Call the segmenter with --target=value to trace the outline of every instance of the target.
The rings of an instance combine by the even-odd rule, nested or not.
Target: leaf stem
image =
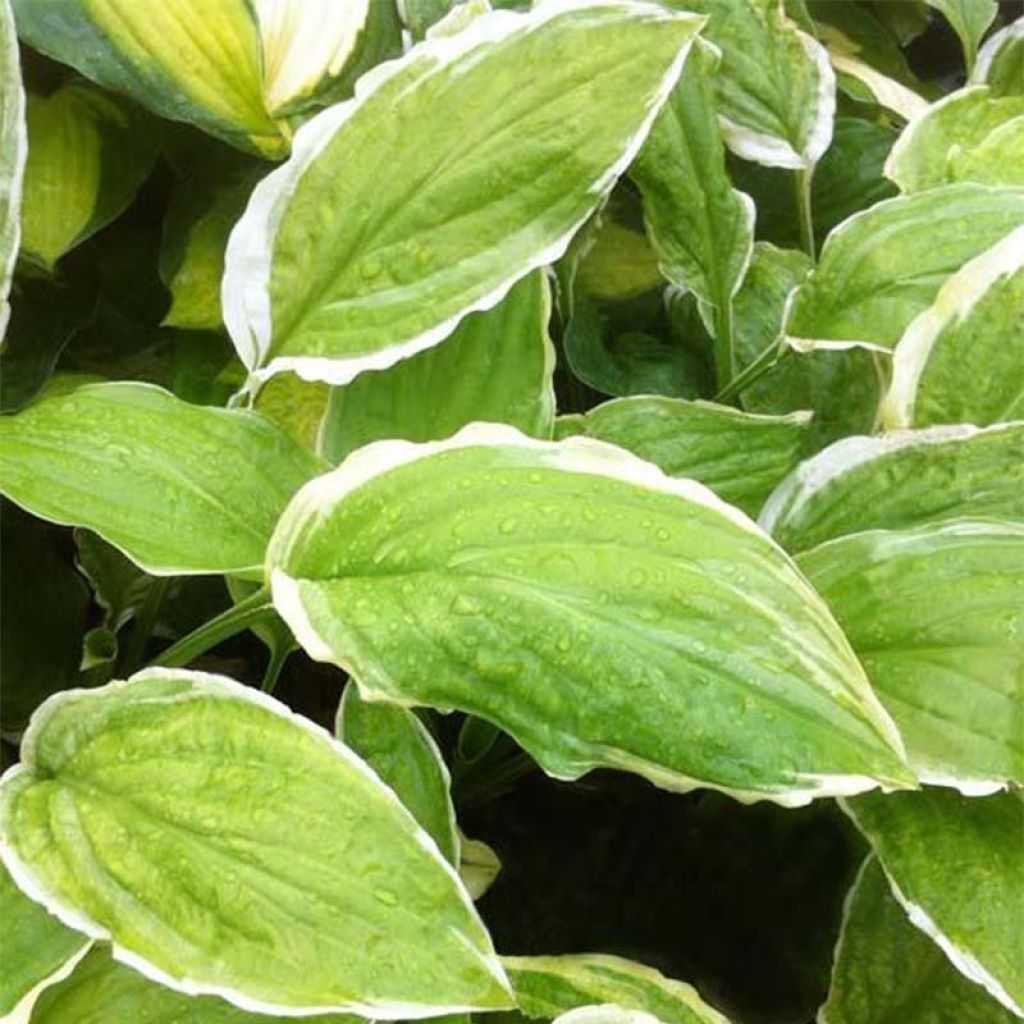
[[[799,226],[801,245],[812,261],[816,260],[812,205],[812,183],[814,171],[814,165],[796,170],[794,180],[796,209]]]
[[[482,805],[508,791],[518,779],[532,772],[536,767],[536,762],[522,750],[487,770],[476,771],[466,776],[465,784],[457,785],[453,795],[460,809],[463,810]]]
[[[720,392],[728,388],[736,374],[736,365],[734,339],[734,324],[732,300],[728,298],[714,306],[714,320],[715,330],[714,349],[717,383]]]
[[[791,349],[781,337],[771,343],[750,363],[723,388],[714,397],[713,401],[721,403],[731,400],[749,387],[772,369],[790,353]]]
[[[270,650],[270,655],[261,685],[261,689],[267,693],[273,693],[284,665],[292,650],[291,645],[286,644],[276,644]]]
[[[158,620],[161,607],[170,587],[173,577],[164,576],[153,579],[133,624],[132,630],[124,648],[119,667],[119,674],[128,677],[143,665],[146,648]]]
[[[185,667],[203,653],[255,623],[272,617],[275,613],[267,588],[262,588],[249,597],[199,627],[176,642],[164,651],[151,663],[155,666],[168,667]]]

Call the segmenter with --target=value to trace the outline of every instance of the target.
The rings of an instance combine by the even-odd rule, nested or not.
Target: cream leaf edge
[[[763,166],[797,170],[811,169],[818,161],[831,144],[836,103],[836,86],[835,77],[827,50],[814,38],[798,28],[786,16],[785,25],[792,28],[815,70],[817,85],[814,115],[807,137],[799,153],[788,140],[755,130],[721,114],[719,120],[725,144],[736,156]]]
[[[969,79],[969,84],[984,84],[987,80],[991,67],[998,55],[1004,44],[1018,40],[1024,39],[1024,16],[992,34],[984,43],[978,53],[973,71]]]
[[[390,702],[394,709],[403,715],[408,716],[410,727],[429,751],[438,768],[445,787],[447,820],[452,849],[455,856],[455,867],[459,866],[463,852],[462,837],[457,825],[454,805],[451,796],[451,777],[449,769],[433,736],[420,719],[408,709]],[[335,738],[344,745],[345,717],[346,711],[352,702],[353,687],[345,686],[335,717]]]
[[[354,98],[326,109],[301,127],[295,135],[290,159],[255,186],[246,209],[228,239],[222,283],[222,304],[225,326],[248,373],[252,390],[277,373],[291,370],[304,380],[343,386],[366,370],[381,370],[443,341],[467,314],[492,309],[522,277],[561,258],[577,231],[590,217],[590,210],[544,250],[510,272],[498,286],[441,323],[381,349],[345,357],[278,356],[261,366],[273,343],[273,319],[269,290],[276,236],[290,197],[305,173],[344,125],[379,88],[411,67],[422,64],[421,77],[440,73],[478,46],[498,43],[518,33],[532,32],[558,16],[596,8],[620,9],[656,21],[690,21],[695,33],[706,20],[696,15],[682,14],[643,0],[546,0],[526,13],[498,9],[478,16],[459,34],[425,39],[398,59],[379,65],[359,80]],[[656,117],[679,78],[694,35],[690,36],[667,69],[637,130],[625,142],[620,158],[587,187],[597,205],[637,155]]]
[[[470,1012],[491,1007],[422,1005],[413,1003],[353,1003],[323,1006],[297,1007],[264,1002],[250,997],[237,989],[174,976],[117,941],[99,922],[52,894],[18,854],[6,836],[6,822],[0,816],[0,858],[21,891],[70,928],[94,940],[110,943],[113,958],[158,984],[190,996],[214,995],[250,1013],[293,1018],[350,1012],[374,1020],[422,1019],[443,1014]],[[152,678],[179,679],[191,684],[189,692],[160,698],[159,703],[185,703],[199,696],[253,703],[309,733],[376,788],[390,811],[394,811],[409,829],[411,838],[430,855],[454,883],[454,890],[470,918],[479,921],[478,913],[456,870],[445,858],[435,842],[367,763],[324,729],[264,692],[256,690],[221,675],[181,669],[151,668],[105,685],[102,692],[131,689],[132,685]],[[30,774],[37,738],[52,714],[62,705],[97,695],[97,689],[79,688],[59,692],[42,703],[34,714],[22,738],[22,760],[0,776],[0,791],[20,776]],[[491,949],[485,954],[475,951],[491,976],[511,998],[511,987],[496,953]]]
[[[880,405],[880,415],[883,426],[889,430],[912,427],[917,397],[922,378],[935,347],[946,328],[963,323],[989,290],[1024,268],[1024,225],[1012,231],[993,246],[967,263],[942,285],[933,304],[912,321],[893,350],[891,384]]]
[[[821,621],[822,630],[833,630],[852,662],[859,665],[824,602],[783,549],[751,519],[694,479],[669,477],[660,468],[612,444],[577,434],[558,441],[538,441],[505,424],[471,423],[447,440],[421,443],[398,440],[377,441],[354,451],[334,470],[305,484],[287,507],[268,546],[266,569],[275,607],[308,655],[315,660],[340,666],[356,680],[364,699],[404,703],[361,678],[351,663],[337,654],[315,627],[305,607],[301,591],[302,582],[282,568],[307,522],[328,517],[340,502],[371,480],[403,465],[449,451],[468,447],[513,446],[545,454],[544,467],[620,480],[652,491],[670,494],[714,511],[748,534],[767,544],[793,573],[791,582]],[[700,788],[718,790],[746,804],[766,799],[786,807],[804,806],[817,798],[854,795],[886,786],[874,777],[856,774],[795,773],[793,786],[743,790],[691,777],[621,750],[598,745],[591,749],[604,760],[575,763],[568,772],[546,762],[541,751],[532,752],[552,777],[570,781],[603,764],[635,772],[669,791],[686,792]],[[894,722],[863,676],[863,686],[854,691],[860,712],[897,757],[906,765],[905,748]]]
[[[766,533],[775,534],[780,526],[799,513],[817,493],[843,475],[867,463],[910,447],[964,441],[978,434],[1004,431],[1021,425],[1015,422],[982,428],[967,424],[931,427],[920,430],[901,431],[879,436],[858,435],[839,440],[804,462],[782,481],[767,500],[757,522]]]
[[[995,536],[1024,538],[1024,525],[1009,521],[963,518],[943,521],[901,530],[875,529],[834,537],[800,553],[797,559],[798,566],[804,556],[833,546],[841,547],[855,538],[884,537],[893,541],[893,548],[898,549],[901,545],[911,546],[925,537],[954,535],[963,537],[976,536]],[[955,789],[966,797],[982,797],[996,794],[1020,782],[1009,775],[997,777],[978,777],[966,772],[920,761],[908,751],[908,762],[922,784]]]
[[[1020,1006],[1006,990],[1004,986],[977,958],[972,952],[957,945],[937,924],[933,918],[924,908],[907,897],[880,855],[876,852],[872,855],[877,858],[890,887],[893,896],[905,911],[911,924],[925,934],[940,948],[955,969],[965,977],[982,988],[997,1001],[1017,1017],[1024,1018],[1024,1007]],[[855,813],[844,800],[840,799],[839,806],[860,831],[860,825]]]
[[[41,995],[49,988],[67,979],[92,948],[92,940],[82,935],[82,945],[69,958],[50,974],[38,981],[18,1002],[8,1013],[0,1018],[0,1024],[29,1024],[36,1003]]]
[[[15,145],[10,180],[4,183],[6,187],[11,236],[11,248],[5,255],[0,274],[0,344],[5,338],[10,316],[9,295],[21,240],[21,219],[20,215],[24,173],[28,150],[25,91],[21,82],[19,48],[12,8],[9,0],[0,0],[0,19],[3,23],[2,31],[6,40],[5,51],[0,57],[8,66],[15,81],[15,88],[7,92],[6,102],[11,103],[10,115],[14,122],[14,135]]]

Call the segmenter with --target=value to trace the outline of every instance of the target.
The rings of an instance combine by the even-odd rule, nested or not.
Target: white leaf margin
[[[880,420],[886,429],[912,428],[917,394],[921,379],[936,343],[944,330],[953,324],[963,322],[988,291],[1024,268],[1024,225],[1012,231],[993,246],[967,263],[942,285],[933,304],[912,321],[892,352],[892,376],[890,386],[880,405]]]
[[[991,67],[1004,45],[1019,40],[1024,40],[1024,17],[1021,17],[993,34],[984,43],[978,53],[975,65],[969,79],[969,84],[983,84],[987,82]]]
[[[14,18],[10,0],[0,0],[0,39],[3,43],[4,51],[0,56],[0,62],[6,65],[15,84],[11,90],[9,81],[4,82],[5,95],[4,112],[11,118],[0,125],[0,142],[11,135],[14,141],[13,162],[9,179],[0,181],[0,195],[6,194],[8,222],[0,225],[0,235],[9,234],[10,247],[0,268],[0,345],[5,340],[10,314],[8,301],[21,239],[21,220],[20,213],[24,173],[28,150],[25,91],[21,81],[19,49]]]
[[[67,979],[92,948],[92,940],[82,935],[82,946],[53,972],[36,983],[5,1016],[0,1017],[0,1024],[29,1024],[36,1003],[41,995],[49,988]]]
[[[799,153],[787,140],[754,130],[720,114],[719,120],[725,144],[736,156],[762,166],[798,170],[808,170],[814,167],[831,144],[836,106],[836,82],[828,52],[816,39],[796,27],[788,17],[783,16],[786,25],[793,28],[799,41],[815,70],[818,83],[813,121],[806,141]]]
[[[804,462],[779,484],[763,506],[758,522],[764,531],[773,535],[789,520],[800,513],[816,494],[845,474],[867,463],[910,447],[956,443],[982,433],[998,432],[1019,427],[1020,423],[1006,423],[983,428],[967,424],[937,426],[918,430],[899,431],[879,436],[858,435],[839,440]]]
[[[1017,1017],[1024,1018],[1024,1007],[1019,1006],[999,980],[969,951],[957,945],[937,924],[924,908],[910,900],[901,889],[877,849],[875,854],[888,882],[893,896],[905,911],[911,924],[929,937],[943,952],[957,971],[982,988]],[[862,829],[855,813],[844,800],[839,799],[839,806],[857,827]]]
[[[420,65],[419,76],[439,73],[479,46],[501,42],[515,34],[532,32],[559,16],[596,8],[617,9],[658,21],[691,21],[695,34],[706,18],[682,13],[642,0],[546,0],[526,13],[498,9],[478,16],[459,34],[426,39],[395,60],[381,64],[358,81],[354,98],[327,108],[300,128],[294,137],[291,158],[256,185],[244,213],[228,239],[222,283],[222,306],[225,325],[241,360],[249,371],[250,388],[257,388],[274,374],[291,370],[304,380],[344,386],[365,370],[383,370],[444,340],[467,314],[492,309],[520,279],[532,271],[556,262],[564,253],[577,230],[589,219],[591,210],[557,240],[511,272],[495,289],[435,326],[386,347],[360,355],[341,357],[278,356],[263,365],[273,343],[273,318],[269,291],[276,236],[291,196],[303,176],[343,126],[377,90],[392,79]],[[656,117],[680,77],[693,37],[683,45],[667,70],[637,131],[627,140],[620,158],[588,186],[596,204],[608,193],[638,153]]]
[[[177,978],[120,943],[100,923],[52,894],[20,857],[7,838],[4,804],[0,799],[0,859],[22,892],[67,926],[93,940],[110,943],[113,958],[152,981],[189,996],[213,995],[251,1013],[290,1018],[350,1012],[373,1020],[419,1020],[443,1014],[472,1012],[480,1008],[469,1006],[428,1006],[412,1003],[354,1003],[329,1006],[295,1007],[263,1002],[233,988],[206,983],[186,977]],[[442,868],[451,879],[469,917],[480,920],[472,900],[457,873],[429,835],[369,765],[344,744],[314,722],[294,712],[272,696],[221,675],[182,669],[148,668],[127,679],[107,683],[101,691],[125,690],[150,678],[177,679],[190,683],[189,691],[161,699],[163,703],[188,702],[198,696],[241,701],[256,705],[306,731],[376,787],[384,801],[408,825],[411,836]],[[52,695],[35,711],[22,739],[22,760],[0,776],[0,792],[23,774],[29,774],[33,763],[37,736],[53,713],[62,705],[97,696],[96,688],[75,688]],[[495,981],[512,997],[511,987],[497,954],[492,950],[482,958]]]
[[[615,479],[649,490],[678,497],[714,511],[770,547],[793,573],[790,582],[807,603],[808,612],[818,615],[822,631],[830,626],[854,664],[860,665],[824,601],[780,545],[751,519],[695,480],[667,476],[659,467],[607,442],[576,434],[556,442],[533,439],[509,425],[479,422],[470,424],[446,440],[421,443],[398,440],[379,440],[354,451],[337,468],[303,485],[284,512],[268,546],[266,570],[275,607],[307,654],[316,661],[337,665],[357,679],[361,695],[368,700],[385,700],[411,707],[416,704],[374,687],[371,681],[360,677],[348,659],[340,658],[315,627],[305,607],[301,592],[302,582],[281,568],[310,522],[326,519],[337,505],[362,486],[396,468],[452,450],[476,447],[517,447],[543,453],[545,468]],[[745,804],[768,800],[785,807],[801,807],[818,798],[855,795],[884,786],[878,779],[867,775],[799,773],[794,776],[807,786],[742,790],[691,777],[618,749],[602,747],[603,764],[636,773],[669,791],[688,792],[697,789],[715,789]],[[906,767],[906,750],[894,721],[871,689],[861,669],[864,686],[856,695],[861,712]],[[554,777],[570,781],[598,765],[594,762],[566,775],[544,769]]]

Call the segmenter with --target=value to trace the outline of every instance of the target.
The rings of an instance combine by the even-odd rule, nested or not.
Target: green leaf
[[[879,400],[879,384],[873,354],[859,348],[846,351],[829,350],[790,354],[742,393],[744,407],[753,412],[778,415],[809,409],[813,414],[805,434],[804,455],[815,451],[843,436],[872,430]],[[786,300],[791,291],[805,279],[813,264],[803,251],[779,249],[765,242],[757,242],[749,271],[735,302],[737,357],[742,370],[776,342],[780,333]]]
[[[460,856],[458,867],[460,879],[474,901],[482,897],[500,873],[502,868],[501,862],[494,850],[482,841],[470,839],[459,833]]]
[[[619,957],[593,954],[522,957],[503,957],[502,962],[512,983],[521,1012],[527,1017],[551,1020],[572,1009],[593,1004],[616,1004],[626,1009],[644,1011],[669,1024],[728,1024],[727,1019],[703,1001],[692,986],[666,977],[654,969]]]
[[[907,920],[906,913],[893,896],[884,874],[875,857],[868,857],[847,899],[841,935],[836,951],[828,1000],[818,1014],[819,1024],[878,1024],[884,1020],[906,1024],[943,1024],[954,1021],[975,1024],[1012,1024],[1017,1018],[954,969],[939,948]]]
[[[305,381],[292,373],[282,373],[271,379],[260,391],[255,400],[254,408],[272,422],[276,424],[300,444],[311,451],[315,451],[318,445],[323,422],[329,408],[331,388],[322,382]]]
[[[51,269],[62,255],[120,214],[130,202],[151,169],[157,154],[158,137],[151,123],[131,107],[89,85],[74,81],[47,96],[29,95],[26,112],[29,149],[22,200],[22,249],[25,256]]]
[[[282,509],[299,486],[315,474],[323,464],[256,413],[190,405],[152,385],[122,382],[88,385],[41,399],[13,416],[0,417],[0,467],[3,493],[36,515],[59,523],[91,528],[149,572],[159,575],[250,572],[262,563],[266,543]]]
[[[995,18],[998,11],[997,0],[926,0],[928,5],[939,11],[948,21],[960,39],[968,72],[973,70],[976,60],[980,41]]]
[[[536,271],[513,287],[504,300],[493,309],[469,315],[446,341],[382,371],[364,373],[345,387],[333,389],[319,439],[320,452],[335,463],[360,446],[386,437],[422,441],[445,438],[473,420],[507,422],[535,436],[550,436],[555,404],[552,378],[556,356],[548,334],[551,295],[543,272]]]
[[[802,464],[777,489],[765,505],[758,522],[789,551],[801,551],[842,535],[877,529],[899,529],[957,518],[994,518],[1024,523],[1024,421],[980,429],[965,425],[902,432],[880,437],[851,437],[838,442]]]
[[[22,893],[4,866],[0,862],[0,916],[4,923],[4,963],[0,978],[0,1019],[11,1024],[28,1020],[33,1006],[47,987],[67,976],[88,950],[90,941],[87,937],[64,926],[60,921]]]
[[[339,706],[334,735],[368,763],[386,785],[392,789],[404,805],[436,843],[443,856],[452,864],[458,866],[460,845],[450,793],[450,776],[442,756],[428,730],[412,711],[392,703],[371,703],[360,697],[356,685],[348,684]]]
[[[866,671],[874,689],[894,719],[905,742],[911,766],[923,781],[957,787],[970,794],[1024,781],[1024,558],[1024,526],[1008,523],[958,520],[901,531],[871,531],[838,538],[800,555],[798,565],[828,603]]]
[[[267,1024],[272,1018],[242,1010],[217,997],[184,995],[150,980],[142,974],[114,960],[107,946],[96,945],[82,960],[68,978],[46,990],[41,996],[31,1017],[31,1024],[85,1024],[88,1020],[107,1024],[247,1024]],[[313,1024],[358,1024],[358,1018],[333,1014],[306,1018]]]
[[[1019,315],[1024,306],[1024,226],[1013,231],[987,251],[967,263],[942,286],[934,303],[911,323],[893,351],[892,382],[880,410],[883,423],[890,428],[968,422],[982,426],[1024,417],[1024,324]]]
[[[195,176],[185,179],[177,186],[167,210],[160,259],[160,275],[172,298],[172,305],[163,321],[165,325],[189,329],[221,329],[222,323],[220,288],[224,265],[224,253],[230,231],[243,212],[250,193],[261,173],[260,168],[245,167],[228,174]]]
[[[996,95],[1024,95],[1024,16],[992,35],[980,50],[976,64],[970,78],[971,84],[988,84]]]
[[[661,397],[646,396],[620,399],[599,405],[587,413],[563,435],[578,434],[615,444],[660,467],[668,476],[693,478],[713,490],[719,497],[754,516],[777,484],[797,465],[809,426],[810,415],[798,412],[783,416],[756,415],[708,402],[690,402]]]
[[[355,102],[327,109],[298,130],[290,160],[258,185],[228,244],[223,296],[225,320],[240,356],[257,381],[289,368],[308,378],[343,385],[365,370],[382,369],[441,342],[468,313],[494,306],[518,279],[557,258],[633,157],[676,78],[700,19],[629,0],[596,4],[550,3],[527,13],[498,11],[480,16],[456,36],[428,40],[363,80]]]
[[[19,34],[32,47],[78,70],[101,85],[126,94],[162,116],[191,123],[235,145],[271,156],[281,156],[288,147],[264,106],[261,44],[253,7],[245,0],[220,0],[213,6],[206,0],[178,0],[172,5],[139,4],[134,0],[13,0]]]
[[[755,211],[752,199],[732,187],[726,170],[721,131],[718,124],[714,92],[718,54],[707,44],[699,41],[692,47],[682,77],[666,103],[630,172],[643,194],[646,225],[663,274],[672,283],[691,292],[714,308],[714,334],[719,343],[719,380],[723,387],[734,374],[732,302],[745,274],[752,255]]]
[[[790,299],[785,329],[790,345],[799,349],[858,345],[885,350],[895,344],[914,317],[932,304],[943,282],[966,262],[987,249],[1014,228],[1024,223],[1024,189],[982,187],[970,184],[958,184],[886,201],[848,219],[828,236],[818,266]]]
[[[507,985],[488,936],[453,871],[408,812],[357,756],[322,730],[267,696],[220,676],[156,669],[94,691],[69,691],[52,698],[34,718],[22,747],[23,762],[5,775],[0,790],[0,827],[5,861],[20,886],[68,923],[97,939],[111,939],[117,958],[167,986],[190,995],[216,994],[251,1012],[301,1014],[352,1011],[375,1018],[412,1017],[458,1009],[508,1007]]]
[[[78,673],[89,606],[89,592],[83,580],[59,548],[60,538],[52,528],[29,517],[4,502],[0,519],[0,592],[8,596],[0,603],[0,717],[4,731],[9,736],[22,731],[36,707],[49,695],[73,684]]]
[[[599,765],[633,771],[670,790],[710,784],[748,799],[769,798],[787,805],[834,793],[902,783],[907,779],[895,730],[870,691],[859,665],[824,606],[785,556],[739,512],[693,481],[674,480],[623,450],[584,437],[543,443],[499,425],[472,425],[447,441],[421,445],[385,440],[358,450],[336,470],[303,487],[283,516],[267,555],[275,606],[312,658],[345,666],[367,696],[478,714],[508,732],[553,776],[572,779]]]
[[[5,340],[9,315],[8,297],[20,240],[20,215],[22,182],[27,152],[27,138],[25,120],[25,93],[22,85],[18,46],[10,0],[0,0],[0,344]]]
[[[815,238],[823,240],[830,231],[849,217],[882,200],[896,195],[898,190],[882,173],[885,160],[898,134],[887,126],[853,117],[840,117],[835,120],[832,144],[816,167],[812,182],[812,216]],[[791,172],[777,169],[766,169],[734,159],[730,163],[730,173],[737,186],[745,191],[754,199],[757,209],[757,233],[759,238],[782,248],[798,248],[801,243]]]
[[[887,159],[884,173],[906,193],[916,192],[959,181],[979,181],[984,184],[1019,186],[1024,185],[1024,168],[1010,159],[996,162],[991,159],[991,146],[1009,145],[1007,135],[1024,155],[1024,95],[997,97],[987,85],[974,85],[950,94],[930,107],[906,127]]]
[[[922,792],[860,797],[845,804],[848,812],[871,843],[890,882],[894,896],[909,914],[912,923],[932,938],[961,973],[978,984],[1019,1017],[1024,1015],[1024,963],[1020,956],[1020,909],[1024,902],[1024,859],[1020,855],[1020,838],[1024,831],[1024,803],[1017,791],[981,798],[968,798],[951,790],[927,789]]]
[[[717,80],[718,106],[725,142],[737,156],[763,165],[796,169],[813,168],[830,144],[835,106],[835,80],[825,48],[787,17],[783,0],[685,0],[685,8],[711,16],[702,35],[722,51],[722,61]]]

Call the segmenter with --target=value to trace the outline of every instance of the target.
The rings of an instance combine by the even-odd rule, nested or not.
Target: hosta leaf
[[[367,19],[369,0],[347,0],[340,4],[333,0],[254,0],[261,41],[264,98],[268,110],[275,116],[312,98],[345,70],[356,48]]]
[[[335,735],[368,763],[434,840],[448,861],[458,867],[460,846],[450,794],[450,777],[442,756],[429,732],[412,711],[391,703],[370,703],[360,697],[356,686],[352,683],[346,687],[338,712],[335,728]]]
[[[231,229],[242,213],[250,193],[259,176],[259,169],[245,168],[226,175],[185,178],[177,188],[166,213],[160,260],[160,275],[172,298],[172,305],[164,319],[165,325],[191,329],[218,329],[222,327],[220,288],[224,264],[224,252]]]
[[[972,84],[983,83],[989,85],[996,95],[1024,95],[1024,16],[992,35],[979,51],[978,58],[970,79]]]
[[[113,960],[108,947],[96,945],[83,959],[68,978],[46,990],[41,996],[31,1017],[31,1024],[83,1024],[92,1020],[104,1024],[241,1024],[265,1024],[275,1019],[243,1010],[221,999],[210,996],[190,996],[156,983],[141,973]],[[332,1014],[307,1018],[312,1024],[357,1024],[358,1017]]]
[[[153,385],[123,382],[87,385],[42,398],[15,415],[0,417],[0,488],[10,498],[43,519],[92,529],[149,572],[164,575],[250,571],[262,562],[266,542],[279,515],[292,494],[323,465],[257,413],[189,405]]]
[[[958,180],[971,181],[993,185],[1007,184],[1024,185],[1024,174],[1019,169],[1024,161],[1024,113],[997,127],[974,148],[954,150],[950,157],[951,174]]]
[[[971,422],[980,426],[1024,417],[1024,263],[1024,226],[966,264],[944,284],[931,307],[913,321],[893,351],[892,381],[881,410],[883,422],[890,427],[927,426],[935,424]]]
[[[551,299],[544,274],[538,270],[517,284],[494,309],[469,315],[444,342],[382,371],[364,373],[345,387],[333,389],[320,436],[320,451],[333,463],[370,441],[392,437],[421,441],[445,438],[473,420],[508,422],[530,434],[549,437],[554,413],[553,373],[555,358],[548,332]]]
[[[320,433],[330,400],[330,387],[324,383],[306,381],[291,373],[284,373],[273,378],[260,390],[253,407],[272,422],[276,424],[303,446],[311,451],[315,451],[319,442]]]
[[[838,536],[872,529],[899,529],[955,518],[995,518],[1024,523],[1024,421],[978,429],[964,425],[900,432],[881,437],[852,437],[839,441],[801,465],[777,489],[765,505],[759,521],[787,550],[801,551]]]
[[[468,712],[500,725],[557,778],[574,778],[599,765],[634,771],[667,788],[686,789],[705,784],[790,805],[833,792],[904,783],[897,737],[838,628],[789,560],[741,514],[692,481],[674,480],[623,450],[584,437],[541,443],[501,425],[472,425],[448,441],[417,445],[392,440],[368,446],[299,492],[279,524],[267,556],[275,604],[311,657],[346,666],[367,695]]]
[[[579,291],[596,299],[607,300],[628,300],[645,294],[666,284],[658,265],[657,256],[646,233],[616,219],[611,202],[601,215],[600,225],[577,268],[574,283]]]
[[[997,0],[925,0],[929,5],[939,11],[947,19],[959,38],[964,52],[966,66],[969,72],[973,69],[978,52],[979,42],[995,18],[998,11]]]
[[[875,857],[867,859],[847,899],[841,935],[837,946],[829,996],[818,1016],[819,1024],[878,1024],[883,1021],[898,1021],[902,1024],[946,1024],[954,1021],[975,1024],[1012,1024],[1017,1018],[981,989],[956,971],[939,948],[909,922],[905,911],[892,895],[888,882]]]
[[[282,155],[288,146],[264,107],[259,28],[248,0],[177,0],[173,3],[145,0],[13,0],[20,37],[36,49],[75,68],[98,83],[128,95],[165,117],[189,122],[236,145],[272,156]]]
[[[626,1009],[644,1011],[667,1024],[728,1024],[726,1018],[704,1002],[692,986],[666,977],[654,969],[619,957],[594,954],[556,956],[502,957],[502,961],[514,989],[521,1013],[526,1017],[551,1020],[573,1009],[591,1004],[616,1004]]]
[[[70,929],[19,890],[7,870],[0,863],[0,916],[4,922],[3,969],[0,973],[0,1019],[11,1024],[28,1020],[32,1007],[44,989],[67,975],[88,949],[89,938]]]
[[[129,204],[155,161],[157,137],[151,124],[136,111],[87,84],[73,82],[44,97],[30,94],[27,103],[27,124],[29,148],[22,201],[22,248],[25,255],[50,269],[63,254],[118,215]]]
[[[1024,802],[1016,791],[982,798],[968,798],[952,790],[928,789],[917,793],[893,794],[879,798],[870,795],[848,802],[847,809],[871,843],[898,900],[909,914],[911,922],[933,939],[960,972],[978,984],[1018,1016],[1024,1016],[1024,963],[1020,955],[1020,909],[1024,902],[1024,859],[1020,855],[1020,841],[1024,831]]]
[[[859,348],[845,351],[826,350],[791,354],[742,393],[744,408],[757,413],[786,414],[805,409],[813,413],[805,435],[805,453],[814,451],[843,436],[872,430],[879,400],[879,384],[873,354]],[[813,264],[803,251],[781,249],[758,241],[748,274],[735,302],[737,359],[742,370],[775,343],[781,330],[785,302],[791,290],[804,280]]]
[[[176,0],[175,4],[133,0],[14,0],[18,34],[36,49],[70,65],[95,82],[128,95],[164,117],[191,123],[243,149],[277,158],[288,152],[287,132],[275,119],[343,75],[350,60],[358,59],[358,39],[368,15],[368,0],[348,0],[343,4],[287,0],[216,0]]]
[[[711,488],[720,498],[754,515],[775,487],[798,463],[809,426],[809,414],[798,412],[783,416],[767,416],[745,413],[734,408],[706,402],[691,402],[662,397],[644,396],[615,400],[595,407],[561,435],[580,434],[617,445],[660,467],[668,476],[693,478]]]
[[[456,36],[429,40],[362,81],[356,101],[328,109],[298,130],[290,161],[261,182],[229,241],[223,292],[225,320],[242,360],[258,380],[287,369],[340,386],[366,370],[383,369],[442,341],[466,314],[495,305],[516,281],[557,258],[638,149],[662,101],[674,84],[699,19],[630,0],[598,3],[549,3],[527,13],[499,11],[482,15]]]
[[[930,305],[947,277],[1024,222],[1024,189],[986,187],[960,183],[886,201],[850,218],[832,232],[824,246],[819,265],[790,300],[785,329],[789,342],[796,348],[861,345],[886,349],[896,343],[913,318]]]
[[[8,297],[20,239],[20,212],[22,181],[27,151],[27,139],[25,121],[25,95],[21,81],[18,45],[10,0],[0,0],[0,343],[4,342],[9,316]]]
[[[841,75],[849,76],[865,89],[869,98],[879,105],[895,113],[905,120],[909,120],[923,113],[928,107],[927,101],[916,92],[896,80],[885,75],[868,62],[857,55],[856,50],[839,32],[828,32],[829,54],[833,68]],[[840,83],[848,80],[840,78]]]
[[[782,0],[689,0],[684,4],[679,0],[679,5],[711,16],[702,34],[723,52],[717,80],[718,108],[726,144],[740,157],[768,166],[796,169],[813,167],[830,144],[835,103],[835,80],[825,48],[788,18]]]
[[[218,675],[155,669],[93,691],[69,691],[52,698],[36,715],[22,746],[22,763],[5,775],[0,790],[0,827],[5,861],[20,886],[77,930],[114,943],[116,957],[170,987],[191,995],[215,994],[251,1011],[291,1013],[351,1011],[377,1018],[414,1017],[449,1010],[508,1006],[506,982],[484,929],[450,866],[390,790],[347,748],[273,699]]]
[[[482,841],[470,839],[459,834],[459,851],[460,857],[458,867],[460,879],[474,901],[479,899],[490,887],[502,870],[501,862],[494,850]]]
[[[987,147],[994,133],[1009,131],[1011,139],[1019,139],[1019,147],[1024,154],[1024,96],[996,97],[987,85],[974,85],[953,93],[931,106],[907,126],[890,153],[885,169],[886,175],[898,184],[903,192],[915,192],[962,180],[978,180],[991,185],[1024,185],[1024,169],[1011,161],[995,163],[990,160],[973,162],[974,150]],[[998,141],[1006,145],[1004,133]]]
[[[863,665],[876,692],[894,718],[906,743],[910,765],[924,781],[954,786],[970,793],[1024,780],[1024,526],[1009,523],[957,520],[903,531],[871,531],[838,538],[799,556],[798,564],[830,606]]]
[[[699,39],[690,52],[682,77],[659,116],[630,173],[642,191],[648,231],[665,278],[714,307],[715,336],[720,339],[724,353],[732,354],[732,300],[741,283],[752,256],[755,211],[752,199],[732,187],[726,170],[721,131],[717,122],[714,89],[718,54]],[[718,366],[723,385],[731,378],[736,366]]]

